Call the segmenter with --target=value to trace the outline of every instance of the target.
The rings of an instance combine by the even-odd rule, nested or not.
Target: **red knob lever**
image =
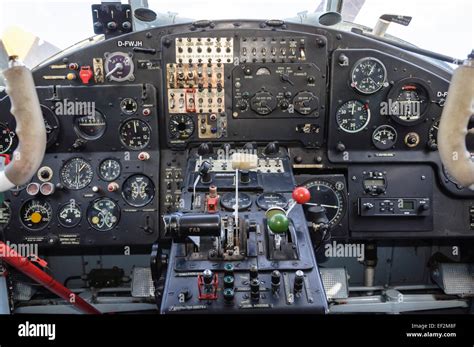
[[[310,201],[311,197],[311,195],[308,189],[304,187],[297,187],[293,190],[292,195],[292,197],[294,201],[295,201],[299,204],[304,204]]]

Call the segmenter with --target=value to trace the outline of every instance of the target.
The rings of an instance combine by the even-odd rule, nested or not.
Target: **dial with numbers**
[[[345,103],[339,107],[336,113],[336,117],[337,123],[342,130],[349,133],[355,133],[360,131],[364,129],[368,124],[370,120],[370,110],[367,104],[362,103],[361,101],[355,100],[350,100]]]
[[[100,163],[99,170],[99,174],[100,178],[106,181],[110,182],[115,180],[120,177],[121,171],[121,165],[119,161],[118,160],[109,158],[110,159],[106,159]]]
[[[130,119],[123,124],[120,129],[120,139],[124,146],[132,150],[140,150],[148,146],[150,142],[151,136],[151,128],[146,122],[139,119]]]
[[[80,222],[82,217],[82,212],[80,208],[75,201],[70,201],[70,202],[60,207],[58,214],[58,219],[60,224],[65,227],[69,228],[77,226]]]
[[[73,190],[78,190],[82,189],[86,187],[90,184],[92,180],[94,175],[92,167],[90,163],[85,160],[81,158],[72,158],[63,165],[60,172],[60,177],[62,182],[66,188]]]
[[[384,85],[386,81],[386,74],[387,76],[386,68],[380,60],[370,57],[359,59],[355,64],[353,68],[351,73],[352,81],[351,86],[358,91],[363,94],[372,94],[376,92],[381,89]]]

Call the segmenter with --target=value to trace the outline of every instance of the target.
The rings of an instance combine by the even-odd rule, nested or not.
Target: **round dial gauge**
[[[392,148],[396,142],[397,138],[397,133],[395,129],[391,126],[387,125],[381,125],[375,129],[372,135],[372,139],[374,146],[378,149],[382,150],[386,150]]]
[[[60,125],[59,121],[57,117],[52,110],[42,104],[41,107],[46,131],[47,137],[47,142],[46,147],[49,148],[57,141],[59,135],[60,129]]]
[[[341,129],[349,133],[354,133],[358,132],[362,130],[366,127],[370,120],[370,110],[368,105],[356,100],[350,100],[345,103],[339,107],[336,113],[336,118],[337,122]]]
[[[62,183],[69,189],[74,190],[79,190],[84,188],[88,186],[91,182],[93,178],[93,170],[91,164],[81,158],[72,158],[64,164],[60,171],[60,175]]]
[[[193,120],[191,116],[187,115],[174,115],[170,117],[169,128],[170,137],[174,139],[178,139],[183,140],[187,139],[194,133],[195,125]]]
[[[137,119],[130,119],[123,124],[120,129],[120,138],[122,143],[128,148],[132,150],[140,150],[144,148],[149,144],[151,137],[151,129],[147,123],[141,120]]]
[[[106,78],[111,81],[123,82],[124,81],[134,81],[134,74],[133,76],[134,69],[134,64],[132,58],[129,54],[121,52],[113,52],[105,55],[105,66]]]
[[[308,91],[303,91],[296,94],[296,95],[293,100],[294,107],[295,111],[302,115],[308,115],[318,108],[319,106],[319,101],[317,97],[312,93]]]
[[[221,206],[223,207],[227,210],[234,210],[235,206],[236,200],[235,192],[228,192],[224,194],[223,194],[220,200]],[[238,195],[238,207],[239,211],[242,211],[248,209],[252,204],[252,200],[250,196],[248,194],[239,192]]]
[[[120,106],[122,112],[128,115],[134,114],[137,110],[138,109],[138,105],[136,101],[134,99],[130,98],[125,98],[121,101]]]
[[[107,126],[105,117],[99,110],[94,110],[94,114],[85,116],[76,116],[74,122],[74,129],[78,136],[86,140],[96,140],[100,138],[104,135]]]
[[[142,207],[146,205],[152,201],[154,197],[155,193],[155,187],[151,179],[143,175],[138,174],[129,177],[124,183],[122,189],[122,195],[125,201],[130,205],[136,207]]]
[[[10,202],[6,201],[5,201],[1,204],[0,205],[0,224],[1,226],[5,226],[10,222],[11,218],[11,213]]]
[[[120,217],[120,210],[118,205],[112,200],[108,198],[99,198],[92,202],[89,206],[87,212],[87,219],[91,227],[99,231],[107,231],[112,229],[118,224]]]
[[[0,124],[0,154],[11,153],[15,148],[17,144],[16,134],[12,131],[4,124]]]
[[[306,205],[310,206],[315,205],[325,208],[326,216],[328,218],[330,227],[338,224],[344,215],[346,208],[346,202],[343,193],[344,183],[338,182],[335,184],[325,180],[317,179],[306,182],[304,185],[309,191],[311,195],[311,199]]]
[[[253,96],[250,101],[250,105],[253,111],[260,115],[267,115],[271,113],[275,109],[277,105],[277,101],[275,97],[269,92],[265,91],[260,91]]]
[[[429,87],[422,80],[411,78],[403,79],[395,84],[390,91],[387,96],[390,107],[390,115],[392,116],[393,120],[402,125],[411,125],[416,124],[422,121],[430,103]]]
[[[386,68],[380,60],[374,58],[368,57],[369,58],[364,58],[357,61],[352,70],[351,75],[352,81],[351,86],[361,93],[366,94],[372,94],[376,92],[381,89],[384,85],[386,81],[386,74],[387,76]]]
[[[71,200],[70,202],[60,207],[58,214],[58,219],[60,224],[65,227],[70,228],[77,226],[80,222],[82,217],[82,212],[80,208],[74,200]]]
[[[120,176],[121,172],[121,165],[119,161],[115,159],[106,159],[100,163],[99,170],[99,174],[100,178],[106,181],[110,182],[115,180]]]
[[[20,219],[23,225],[27,228],[33,230],[40,230],[46,227],[50,222],[52,218],[52,208],[50,204],[46,201],[37,199],[33,199],[28,201],[24,203],[20,210]]]
[[[273,207],[277,207],[285,209],[287,207],[288,203],[288,199],[283,195],[279,193],[268,192],[260,195],[256,200],[256,202],[257,206],[263,210],[268,210],[268,209]]]

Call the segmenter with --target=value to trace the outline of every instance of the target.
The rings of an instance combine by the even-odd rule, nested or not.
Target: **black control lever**
[[[165,225],[165,235],[170,237],[177,242],[182,242],[186,237],[193,236],[221,236],[221,218],[219,214],[215,214],[193,213],[185,214],[178,212],[163,216],[163,220]]]

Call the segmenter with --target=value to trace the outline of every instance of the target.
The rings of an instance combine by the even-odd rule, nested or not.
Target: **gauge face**
[[[384,85],[386,80],[386,76],[387,72],[385,67],[381,61],[377,59],[368,57],[369,58],[364,58],[356,62],[351,74],[352,80],[351,86],[361,93],[366,94],[371,94],[376,92],[381,89]]]
[[[126,81],[132,81],[135,79],[133,73],[134,67],[132,57],[126,53],[120,52],[113,53],[105,54],[105,76],[111,81],[121,82]]]
[[[308,115],[318,108],[319,106],[318,98],[312,93],[308,91],[302,91],[297,94],[293,100],[294,107],[295,111],[302,115]]]
[[[151,136],[151,130],[148,124],[142,120],[136,119],[132,119],[127,121],[121,126],[120,131],[120,138],[123,144],[128,148],[132,150],[139,150],[145,148],[149,144]]]
[[[151,179],[146,176],[137,174],[129,177],[124,183],[122,189],[122,195],[125,201],[130,205],[136,207],[142,207],[146,205],[152,201],[154,197],[155,193],[155,187]]]
[[[398,82],[393,86],[388,95],[388,103],[390,105],[390,115],[392,116],[393,120],[402,125],[411,125],[416,124],[422,121],[430,102],[430,96],[428,90],[428,88],[423,81],[417,79],[409,78]]]
[[[47,142],[46,147],[49,148],[57,141],[59,134],[60,130],[60,126],[59,121],[57,117],[52,110],[43,105],[41,105],[42,112],[46,131],[47,137]]]
[[[174,115],[170,117],[169,128],[169,133],[173,139],[178,139],[183,140],[187,139],[194,133],[195,125],[193,120],[191,116],[187,115]]]
[[[134,114],[137,110],[138,109],[138,105],[136,101],[134,99],[130,98],[125,98],[121,101],[120,106],[122,112],[128,115]]]
[[[395,145],[397,138],[397,133],[395,129],[391,126],[387,125],[382,125],[375,129],[372,135],[372,139],[374,146],[378,149],[382,150],[386,150],[391,148]]]
[[[106,181],[110,182],[115,180],[120,176],[121,172],[121,165],[119,161],[115,159],[104,159],[106,160],[102,161],[99,167],[99,174],[100,178]]]
[[[15,148],[17,143],[16,134],[12,131],[4,124],[0,124],[0,154],[3,154],[12,152]]]
[[[11,219],[11,211],[10,204],[8,201],[4,201],[1,205],[0,203],[0,225],[3,227],[9,224],[9,223]]]
[[[341,129],[349,133],[354,133],[358,132],[362,130],[366,127],[370,120],[370,110],[368,105],[356,100],[350,100],[340,106],[336,113],[336,118],[337,122]]]
[[[288,203],[288,199],[284,196],[282,194],[276,193],[268,192],[260,195],[256,200],[256,202],[257,206],[263,210],[268,210],[268,209],[273,207],[277,207],[285,209],[287,207]]]
[[[120,210],[117,204],[112,200],[108,198],[101,198],[92,202],[89,206],[87,212],[87,219],[91,227],[99,231],[107,231],[112,229],[118,224],[120,217]]]
[[[47,202],[42,200],[37,199],[33,199],[28,201],[24,203],[20,210],[20,219],[23,225],[27,228],[31,230],[40,230],[44,228],[51,222],[52,216],[52,209],[51,205]]]
[[[105,116],[99,111],[94,109],[94,114],[85,116],[76,116],[75,118],[74,129],[78,136],[86,140],[96,140],[100,138],[104,135],[107,126]]]
[[[220,200],[221,206],[227,210],[231,211],[234,210],[236,202],[235,197],[236,199],[235,193],[233,192],[228,192],[224,194],[223,194]],[[252,204],[252,200],[250,196],[248,194],[239,192],[238,197],[238,207],[239,211],[242,211],[248,209]]]
[[[82,217],[82,212],[80,208],[73,199],[70,202],[60,207],[58,214],[58,219],[60,224],[65,227],[70,228],[77,226],[80,222]]]
[[[346,207],[345,198],[343,194],[344,183],[340,182],[334,184],[331,182],[323,180],[311,180],[303,185],[310,191],[311,199],[306,205],[310,206],[315,205],[320,206],[325,208],[326,216],[328,218],[330,227],[337,225],[341,220],[344,215]]]
[[[275,97],[269,92],[265,91],[260,91],[255,94],[250,101],[250,105],[253,111],[260,115],[267,115],[271,113],[275,109],[277,105],[277,101]]]
[[[79,190],[84,188],[88,186],[91,182],[93,178],[93,170],[91,164],[81,158],[72,158],[64,164],[60,171],[60,175],[62,183],[69,189],[74,190]]]

